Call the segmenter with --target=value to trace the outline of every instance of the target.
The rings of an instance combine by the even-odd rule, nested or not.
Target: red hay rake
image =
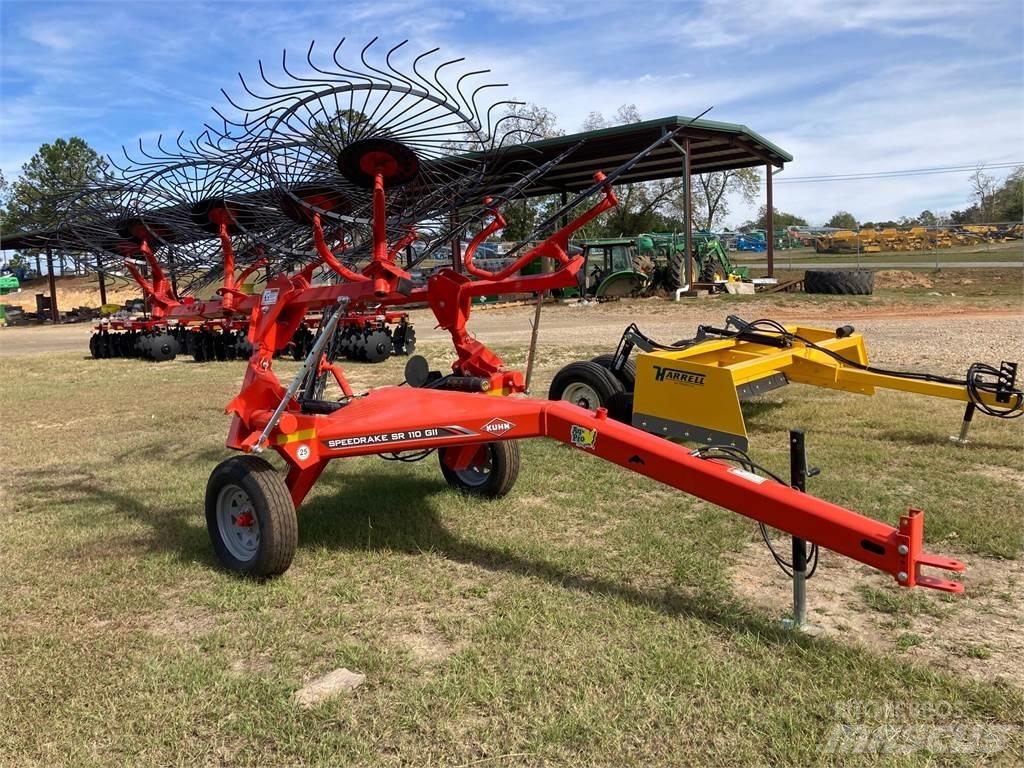
[[[962,572],[961,562],[924,553],[922,511],[912,510],[893,528],[716,457],[710,458],[573,404],[527,398],[524,377],[467,330],[473,297],[540,292],[576,285],[583,258],[569,256],[568,240],[580,227],[617,204],[613,183],[641,159],[676,136],[670,132],[608,174],[594,172],[594,184],[553,214],[537,246],[519,249],[511,264],[495,273],[475,266],[474,255],[481,243],[504,226],[500,209],[565,158],[537,167],[512,167],[502,162],[503,145],[529,138],[507,130],[480,101],[493,83],[476,84],[483,72],[457,72],[460,60],[441,60],[433,50],[398,68],[404,44],[392,48],[376,66],[368,61],[373,42],[362,50],[357,68],[342,64],[340,44],[325,63],[316,61],[312,45],[299,73],[282,58],[282,73],[271,77],[260,64],[261,88],[246,84],[198,141],[128,159],[115,181],[83,192],[67,208],[69,242],[99,251],[106,267],[123,262],[151,299],[153,334],[178,340],[169,328],[244,328],[250,352],[241,392],[226,406],[231,419],[226,446],[240,453],[214,468],[205,493],[208,530],[219,561],[235,572],[264,577],[283,573],[292,562],[297,540],[297,509],[331,460],[376,454],[418,461],[436,452],[446,483],[475,497],[498,497],[511,492],[519,472],[521,438],[550,438],[889,573],[901,585],[962,592],[962,583],[925,575],[923,567]],[[338,363],[351,325],[373,315],[405,326],[404,352],[413,351],[402,307],[424,303],[450,336],[456,353],[449,372],[432,371],[423,357],[409,357],[404,384],[355,393]],[[464,258],[466,275],[446,267],[416,286],[408,269],[467,232],[474,235]],[[285,385],[274,371],[274,359],[302,331],[309,348],[295,377]],[[204,301],[177,294],[163,268],[170,261],[196,284],[220,283],[217,298]],[[242,288],[256,268],[272,274],[260,294]],[[519,269],[540,258],[553,262],[550,272],[521,277]],[[283,475],[259,454],[275,451],[288,467]],[[416,259],[398,260],[416,242],[420,244]],[[331,381],[342,394],[325,396]],[[318,270],[331,281],[315,283]]]

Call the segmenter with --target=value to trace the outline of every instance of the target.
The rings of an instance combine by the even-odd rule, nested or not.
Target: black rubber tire
[[[100,359],[100,354],[99,345],[100,337],[98,333],[95,333],[90,336],[89,345],[90,353],[94,359]]]
[[[684,260],[684,254],[680,251],[673,251],[668,258],[667,276],[666,280],[667,286],[670,290],[675,290],[681,288],[685,283]],[[691,258],[691,269],[692,281],[699,281],[699,265],[695,259]]]
[[[497,441],[484,444],[484,448],[489,452],[490,470],[485,481],[478,484],[467,484],[458,472],[449,468],[445,463],[445,454],[448,449],[442,448],[437,451],[442,474],[450,487],[471,495],[488,498],[500,498],[510,492],[517,480],[520,469],[520,453],[517,441]]]
[[[615,375],[621,383],[625,391],[630,392],[635,389],[636,373],[636,363],[632,358],[628,359],[622,371],[616,374],[610,370],[615,357],[614,353],[605,353],[592,358],[591,361],[600,365],[607,369]]]
[[[249,455],[233,456],[220,463],[212,472],[206,488],[205,507],[208,531],[217,559],[229,570],[246,576],[271,577],[284,573],[292,563],[298,540],[297,515],[291,496],[283,479],[265,459]],[[217,500],[225,485],[234,485],[242,489],[250,498],[260,529],[260,539],[252,559],[242,561],[233,555],[222,540],[217,519]]]
[[[874,272],[866,269],[854,270],[805,270],[804,285],[804,292],[811,294],[861,295],[872,295],[874,285]]]
[[[727,272],[723,266],[715,256],[707,260],[701,269],[699,280],[700,282],[709,283],[727,279]]]
[[[590,361],[580,361],[571,363],[564,367],[555,375],[549,389],[548,400],[562,400],[565,392],[570,385],[577,383],[586,384],[599,399],[596,403],[572,401],[577,405],[590,409],[601,407],[608,408],[614,396],[624,391],[623,384],[606,368],[600,364]]]

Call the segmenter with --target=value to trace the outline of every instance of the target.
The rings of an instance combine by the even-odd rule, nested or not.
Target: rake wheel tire
[[[233,456],[220,463],[211,474],[206,488],[205,507],[208,532],[218,560],[229,570],[243,575],[263,578],[280,575],[286,571],[292,562],[297,547],[298,531],[296,511],[286,484],[278,472],[265,459],[249,455]],[[239,557],[238,546],[226,541],[223,532],[223,505],[225,498],[230,498],[237,490],[252,504],[245,511],[255,516],[259,534],[258,542],[249,557]]]
[[[616,395],[625,391],[622,383],[614,376],[610,370],[597,362],[589,361],[580,361],[571,363],[564,367],[555,375],[549,389],[548,400],[566,400],[581,407],[592,410],[601,407],[608,408]]]
[[[593,357],[591,361],[600,365],[607,369],[619,380],[623,387],[628,392],[635,390],[636,372],[636,364],[634,359],[628,359],[622,371],[617,374],[612,370],[612,365],[615,357],[614,353],[606,353]]]
[[[442,473],[449,486],[464,493],[486,498],[500,498],[510,492],[517,480],[520,469],[520,453],[517,441],[499,441],[482,444],[487,453],[486,472],[471,466],[464,470],[454,470],[446,464],[445,457],[448,450],[459,450],[442,448],[438,450],[439,461]]]
[[[806,270],[804,280],[804,292],[811,294],[854,295],[872,295],[874,285],[874,271],[862,269],[855,270]]]

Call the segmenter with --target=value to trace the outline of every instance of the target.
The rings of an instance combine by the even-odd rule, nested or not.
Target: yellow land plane
[[[975,363],[963,379],[919,373],[892,371],[869,365],[864,338],[849,325],[833,330],[795,325],[784,326],[768,319],[749,323],[730,316],[725,329],[701,325],[695,338],[670,345],[658,344],[631,325],[624,334],[615,355],[602,355],[588,363],[574,363],[562,369],[552,383],[551,399],[585,399],[584,407],[607,406],[612,416],[644,430],[673,439],[707,445],[727,445],[746,450],[747,434],[740,402],[793,382],[869,395],[879,387],[968,403],[957,442],[964,443],[974,411],[1009,419],[1024,414],[1024,395],[1015,385],[1017,363],[1002,363],[999,368]],[[639,353],[633,363],[629,357],[635,347]]]

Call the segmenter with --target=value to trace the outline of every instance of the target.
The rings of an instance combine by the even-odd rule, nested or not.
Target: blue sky
[[[378,34],[386,44],[408,38],[412,49],[425,50],[438,45],[510,83],[509,95],[544,105],[557,114],[560,128],[573,133],[592,109],[611,115],[622,104],[635,103],[644,118],[696,114],[713,105],[709,118],[746,124],[795,156],[782,177],[1024,160],[1024,28],[1020,0],[923,0],[664,2],[489,0],[448,4],[406,0],[318,2],[87,0],[0,0],[0,167],[9,181],[42,142],[78,134],[104,154],[160,134],[197,133],[222,99],[219,88],[236,89],[238,71],[255,75],[258,59],[276,63],[284,47],[301,56],[312,38],[331,47],[343,36],[360,45]],[[820,223],[838,208],[846,208],[864,221],[962,207],[969,201],[966,173],[842,183],[777,185],[776,205]],[[739,223],[751,211],[736,203],[731,221]]]

